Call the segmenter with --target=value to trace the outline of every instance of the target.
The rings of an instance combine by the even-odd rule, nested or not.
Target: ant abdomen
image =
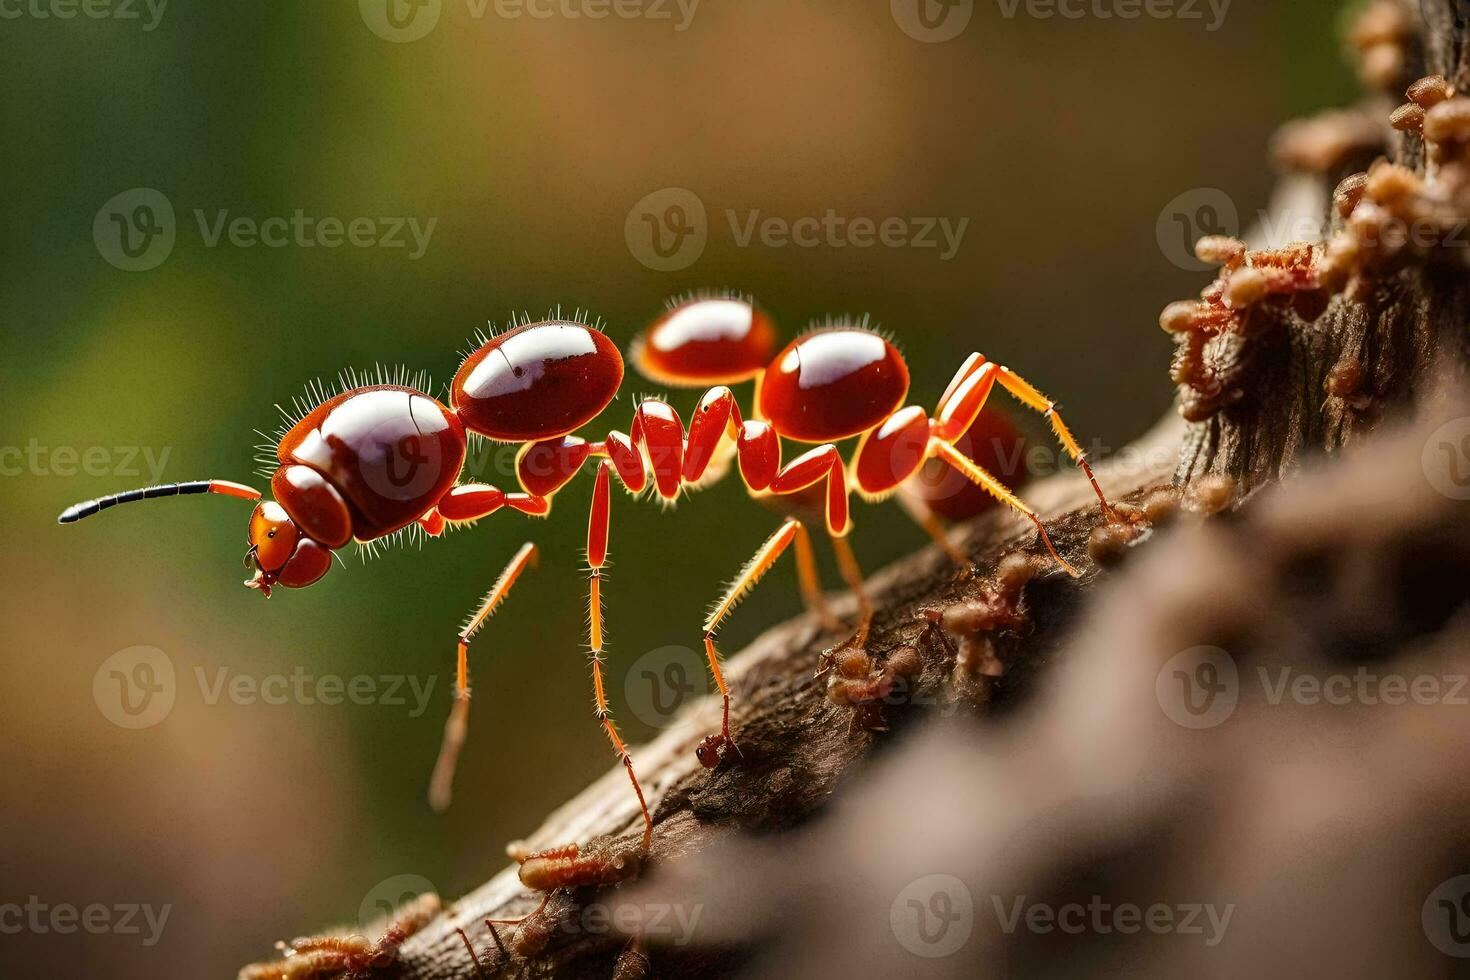
[[[733,297],[698,297],[670,303],[669,309],[632,344],[630,356],[638,372],[648,379],[674,386],[694,386],[732,384],[753,378],[763,372],[777,344],[777,331],[771,317],[744,298]]]
[[[615,845],[590,849],[584,853],[576,844],[526,855],[520,864],[519,876],[523,884],[535,891],[549,891],[554,889],[588,886],[609,886],[635,877],[641,869],[641,852],[636,848]]]

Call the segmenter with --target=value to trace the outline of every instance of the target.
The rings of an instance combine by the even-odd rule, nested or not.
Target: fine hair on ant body
[[[853,588],[862,595],[862,580],[844,540],[850,529],[849,486],[869,501],[883,500],[902,489],[931,458],[952,467],[978,488],[1030,520],[1055,562],[1072,576],[1079,573],[1057,553],[1039,517],[994,475],[956,446],[975,427],[996,384],[1048,419],[1064,449],[1084,470],[1111,521],[1111,509],[1081,449],[1049,400],[1019,375],[975,352],[964,362],[931,414],[919,406],[902,407],[910,385],[907,365],[892,342],[860,323],[832,323],[801,334],[777,352],[775,323],[746,298],[714,296],[677,301],[639,338],[630,356],[641,373],[665,383],[708,387],[686,427],[668,402],[648,397],[635,407],[629,431],[590,442],[572,433],[604,414],[624,380],[623,357],[598,327],[578,317],[519,323],[480,342],[464,359],[450,385],[446,404],[426,392],[427,382],[398,376],[363,385],[353,375],[335,395],[320,389],[279,434],[270,457],[272,499],[258,502],[249,520],[246,585],[269,598],[275,587],[305,588],[327,574],[335,552],[353,540],[367,547],[416,527],[433,537],[507,509],[538,518],[549,514],[552,497],[590,461],[596,461],[586,540],[588,632],[596,717],[627,772],[644,823],[639,855],[647,855],[653,821],[629,752],[611,716],[604,678],[601,576],[609,552],[612,479],[636,496],[649,488],[666,501],[724,476],[733,457],[751,495],[792,510],[726,589],[703,626],[710,674],[723,698],[722,730],[698,745],[699,762],[713,767],[731,746],[729,693],[714,636],[735,605],[795,541],[803,594],[815,604],[821,597],[801,510],[819,492],[825,525]],[[537,556],[533,543],[518,550],[456,638],[456,695],[429,792],[436,810],[448,805],[455,763],[466,732],[469,697],[468,652],[475,635]],[[476,482],[459,483],[470,435],[518,445],[518,492]],[[207,493],[259,500],[260,491],[225,480],[209,480],[145,488],[77,504],[59,515],[63,525],[134,500]],[[752,412],[743,416],[729,384],[755,380]],[[783,465],[782,439],[816,446]],[[850,464],[844,464],[835,443],[858,437]],[[865,636],[872,610],[864,598],[858,638]],[[925,511],[926,527],[937,529],[932,511]]]

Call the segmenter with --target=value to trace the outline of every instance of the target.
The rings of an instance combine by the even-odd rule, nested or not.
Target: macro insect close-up
[[[338,5],[181,6],[168,0],[0,0],[11,195],[0,278],[7,548],[0,594],[11,653],[0,687],[6,845],[0,851],[0,977],[396,980],[1060,976],[1454,976],[1470,949],[1462,691],[1470,666],[1470,28],[1465,0],[1016,0],[896,0],[871,6],[767,0],[360,0]]]

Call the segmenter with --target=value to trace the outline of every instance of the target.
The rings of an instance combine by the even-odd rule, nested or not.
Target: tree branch
[[[1041,560],[1036,536],[1008,513],[994,512],[956,533],[978,573],[962,582],[939,550],[930,548],[881,572],[870,582],[878,614],[863,654],[875,674],[916,655],[919,667],[897,695],[856,704],[839,671],[816,676],[824,657],[843,637],[826,634],[811,615],[775,627],[730,661],[728,675],[737,694],[735,724],[742,756],[707,772],[695,762],[693,748],[718,722],[719,700],[697,703],[651,744],[633,750],[656,812],[653,845],[642,870],[655,882],[735,837],[790,831],[825,809],[867,761],[921,719],[953,710],[1001,716],[1027,703],[1045,669],[1068,649],[1067,635],[1106,568],[1144,549],[1179,508],[1209,514],[1232,507],[1246,494],[1293,471],[1307,456],[1335,452],[1417,402],[1431,377],[1462,374],[1470,359],[1470,286],[1465,247],[1449,240],[1445,220],[1470,214],[1470,108],[1461,123],[1445,111],[1421,113],[1419,130],[1383,127],[1398,92],[1428,66],[1462,87],[1470,83],[1470,39],[1456,0],[1425,0],[1426,30],[1411,3],[1376,0],[1354,31],[1366,79],[1381,91],[1360,109],[1284,133],[1276,154],[1294,170],[1282,207],[1299,210],[1303,201],[1327,202],[1339,180],[1383,150],[1401,170],[1374,169],[1337,187],[1326,246],[1249,251],[1240,243],[1212,239],[1201,248],[1223,264],[1221,276],[1197,301],[1169,307],[1162,324],[1181,340],[1173,372],[1187,424],[1174,416],[1098,472],[1108,493],[1129,506],[1132,524],[1108,526],[1082,480],[1067,475],[1040,482],[1026,492],[1064,556],[1085,571],[1074,581]],[[382,975],[417,980],[460,980],[510,969],[603,980],[612,975],[626,937],[610,928],[589,928],[585,912],[613,903],[630,888],[558,890],[548,902],[544,940],[527,957],[498,949],[482,920],[526,916],[543,900],[522,885],[511,865],[404,941]],[[639,820],[620,764],[558,810],[525,843],[531,850],[575,841],[604,851],[636,837]],[[724,932],[725,944],[657,950],[660,974],[708,977],[732,974],[752,949],[750,937]],[[1427,216],[1435,221],[1432,241],[1399,245],[1370,237],[1390,221]],[[479,963],[456,930],[468,933]],[[819,860],[793,843],[791,854]],[[850,597],[835,610],[852,616]]]

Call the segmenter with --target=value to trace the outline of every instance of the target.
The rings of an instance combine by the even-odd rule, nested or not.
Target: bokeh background
[[[1083,439],[1118,448],[1168,408],[1167,340],[1154,325],[1158,309],[1203,284],[1158,230],[1178,225],[1169,203],[1198,187],[1222,190],[1247,218],[1272,186],[1263,146],[1278,123],[1354,91],[1326,24],[1339,19],[1330,0],[1235,0],[1217,31],[1196,20],[1004,17],[1002,4],[981,1],[958,38],[927,44],[902,31],[888,3],[703,0],[682,31],[681,18],[512,18],[463,0],[441,0],[432,29],[412,42],[384,39],[382,2],[167,4],[159,19],[140,1],[137,19],[65,17],[65,0],[9,0],[0,27],[5,195],[0,301],[4,538],[0,598],[7,667],[0,675],[0,903],[169,907],[161,936],[50,928],[0,931],[0,976],[226,977],[281,939],[355,915],[402,874],[456,897],[504,863],[503,847],[613,760],[590,714],[580,567],[589,481],[567,488],[546,523],[503,514],[466,533],[335,571],[316,587],[266,601],[240,587],[246,505],[212,497],[139,505],[69,528],[54,523],[66,503],[151,482],[206,477],[252,479],[252,445],[306,380],[380,362],[428,370],[443,384],[474,329],[557,305],[591,309],[622,346],[681,290],[729,286],[752,292],[789,333],[824,313],[867,313],[895,335],[911,362],[916,400],[931,405],[963,356],[977,348],[1020,369],[1062,402]],[[774,523],[732,480],[665,513],[652,503],[616,499],[608,609],[613,698],[640,657],[671,644],[697,648],[704,607]],[[545,555],[475,647],[476,706],[453,809],[435,817],[423,793],[449,703],[454,629],[508,557],[527,538]],[[725,217],[821,215],[970,219],[957,255],[942,261],[936,249],[741,246]],[[208,246],[195,218],[292,216],[435,219],[427,249]],[[645,266],[624,232],[639,200],[671,186],[691,190],[707,211],[708,244],[691,265],[667,272]],[[139,272],[113,266],[93,227],[106,202],[137,187],[159,192],[176,212],[176,241],[164,262]],[[403,704],[248,703],[200,686],[296,675],[401,678]],[[145,728],[119,726],[109,657],[138,645],[161,650],[174,674],[172,708]],[[859,508],[854,546],[872,569],[924,543],[896,508]],[[723,633],[731,650],[799,608],[791,569],[778,569]],[[632,402],[624,396],[599,428],[626,428]],[[647,719],[620,712],[634,741],[654,733]],[[417,718],[410,683],[435,685]],[[630,376],[625,396],[658,389]]]

